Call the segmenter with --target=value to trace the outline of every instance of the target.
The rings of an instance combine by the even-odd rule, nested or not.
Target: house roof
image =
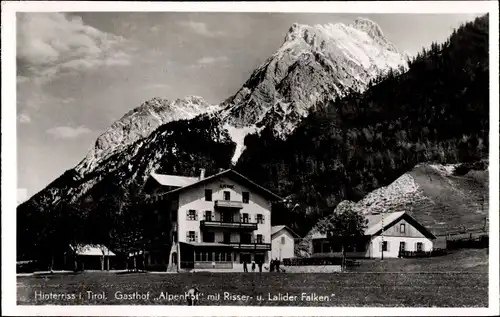
[[[164,186],[183,187],[193,184],[201,180],[197,177],[190,177],[171,175],[159,174],[152,172],[151,175],[159,184]]]
[[[106,246],[102,245],[78,244],[80,245],[70,245],[70,248],[74,251],[75,251],[77,255],[92,256],[104,256],[102,255],[111,256],[116,256],[114,255],[116,254],[109,250]]]
[[[288,230],[292,235],[296,237],[300,237],[300,236],[288,227],[284,225],[280,225],[276,226],[272,226],[271,229],[271,236],[273,236],[279,232],[284,229]]]
[[[196,181],[179,188],[175,189],[159,195],[168,195],[181,192],[187,189],[203,184],[208,183],[216,179],[224,176],[229,177],[252,188],[271,200],[282,200],[284,199],[269,190],[263,187],[252,181],[246,177],[231,169],[227,169],[219,173],[206,177],[202,179],[194,178]],[[161,174],[155,174],[157,176]],[[171,176],[169,175],[163,175],[166,176]]]
[[[401,212],[397,212],[380,214],[366,215],[365,217],[367,220],[367,226],[364,234],[370,236],[377,235],[381,233],[383,228],[385,230],[392,226],[403,217],[407,218],[411,224],[427,237],[434,239],[436,239],[436,236],[422,225],[416,220],[407,213],[403,211]],[[322,238],[326,238],[326,234],[322,234],[318,232],[314,232],[312,239]]]

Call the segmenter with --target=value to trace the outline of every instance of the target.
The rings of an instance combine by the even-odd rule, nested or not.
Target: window
[[[313,241],[313,253],[321,253],[322,251],[322,245],[321,241]]]
[[[262,234],[257,234],[256,237],[256,243],[261,244],[263,243],[263,238]]]
[[[230,192],[228,191],[224,191],[223,194],[224,200],[229,201],[230,199]]]
[[[197,220],[197,215],[196,210],[188,210],[187,219],[190,220]]]
[[[233,253],[230,252],[226,253],[226,261],[230,261],[228,262],[232,261],[232,254]]]
[[[196,232],[194,231],[189,231],[187,235],[187,238],[188,242],[195,242],[196,240]]]
[[[243,215],[242,222],[244,223],[248,223],[249,221],[249,214],[247,213],[243,213]]]
[[[405,233],[405,224],[400,224],[400,233]]]
[[[402,241],[400,243],[400,249],[399,247],[400,251],[405,251],[405,243],[406,242]]]
[[[203,232],[203,242],[215,242],[215,233],[213,232]]]
[[[201,254],[198,250],[196,253],[195,251],[195,261],[201,261]]]
[[[207,221],[211,221],[212,219],[212,211],[210,210],[206,210],[205,213],[205,220]]]
[[[385,252],[388,251],[388,243],[387,241],[383,241],[381,245],[382,252],[383,251]]]
[[[242,202],[248,204],[249,202],[249,192],[242,192]]]
[[[416,251],[418,252],[422,252],[423,250],[423,243],[419,242],[416,244]]]
[[[213,252],[208,252],[208,257],[207,261],[211,261],[209,262],[213,261]]]
[[[256,215],[257,221],[257,223],[262,224],[264,223],[264,219],[262,214],[258,214]]]
[[[240,243],[248,244],[251,243],[251,234],[245,233],[241,233],[240,238]]]
[[[284,245],[285,243],[285,237],[283,237],[285,236],[281,237],[281,244]]]
[[[214,261],[218,262],[221,261],[221,256],[220,252],[215,252],[215,257]]]
[[[205,189],[205,201],[212,201],[212,190],[210,189]]]
[[[223,235],[223,243],[229,244],[231,239],[230,240],[231,234],[230,232],[224,232]]]

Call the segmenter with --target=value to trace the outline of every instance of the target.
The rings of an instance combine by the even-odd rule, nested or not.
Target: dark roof
[[[284,199],[269,190],[263,187],[252,181],[246,177],[235,171],[231,169],[227,169],[219,173],[204,178],[198,181],[183,187],[177,188],[173,190],[167,192],[163,194],[157,194],[160,195],[168,195],[175,194],[202,184],[208,183],[218,178],[225,176],[233,179],[252,188],[257,191],[262,195],[273,201],[280,201]]]

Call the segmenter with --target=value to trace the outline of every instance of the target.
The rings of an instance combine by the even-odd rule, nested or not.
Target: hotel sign
[[[234,185],[226,184],[220,184],[220,188],[225,188],[234,189]]]

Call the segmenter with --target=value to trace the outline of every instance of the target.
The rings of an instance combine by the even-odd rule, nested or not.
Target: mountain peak
[[[350,26],[354,28],[364,32],[371,36],[373,38],[379,37],[383,37],[384,36],[381,28],[378,24],[373,21],[366,18],[360,17],[358,17]]]

